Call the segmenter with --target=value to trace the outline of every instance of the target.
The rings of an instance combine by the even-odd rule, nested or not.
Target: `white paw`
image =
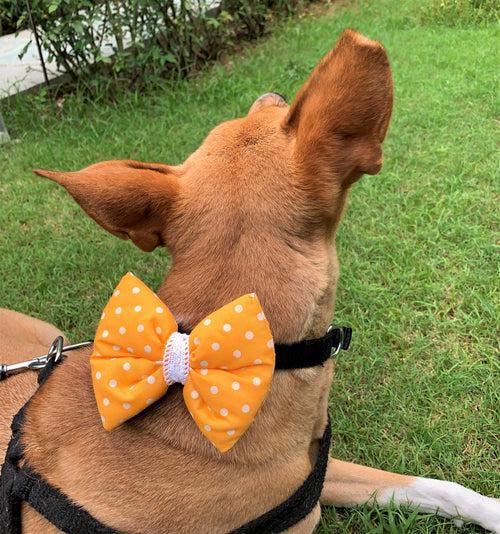
[[[383,504],[393,498],[396,503],[413,505],[424,512],[437,513],[442,516],[452,518],[457,526],[461,526],[465,523],[474,523],[496,534],[500,534],[500,500],[487,497],[455,483],[423,478],[415,478],[409,485],[386,489],[377,496],[377,501]]]
[[[496,534],[500,534],[500,503],[497,499],[489,498],[462,486],[451,482],[441,482],[442,497],[446,500],[447,508],[451,516],[455,515],[456,518],[461,520],[465,523],[474,523]],[[455,508],[455,514],[452,513]]]

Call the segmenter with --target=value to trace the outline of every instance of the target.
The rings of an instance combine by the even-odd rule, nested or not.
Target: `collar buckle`
[[[352,328],[348,327],[338,327],[331,324],[328,329],[327,333],[333,331],[331,330],[336,330],[338,333],[338,340],[337,345],[332,347],[331,357],[337,356],[341,350],[348,350],[351,341],[352,333]]]

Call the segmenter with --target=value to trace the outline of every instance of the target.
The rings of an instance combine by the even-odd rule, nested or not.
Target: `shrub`
[[[33,19],[39,30],[43,47],[48,51],[49,57],[76,82],[90,92],[102,91],[103,87],[112,92],[119,87],[140,87],[153,78],[165,76],[183,76],[202,64],[214,59],[243,39],[251,39],[259,36],[265,31],[271,10],[277,14],[288,15],[297,8],[302,0],[222,0],[218,2],[201,0],[32,0]],[[14,0],[13,4],[21,7],[23,0]]]
[[[18,21],[20,21],[22,13],[24,10],[20,2],[9,0],[0,0],[0,36],[15,33],[19,29],[18,25]]]
[[[433,0],[430,10],[427,6],[422,15],[426,20],[449,26],[462,25],[474,25],[493,22],[497,21],[500,12],[498,0]]]

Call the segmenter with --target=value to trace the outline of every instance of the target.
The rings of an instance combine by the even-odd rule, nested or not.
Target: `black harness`
[[[120,534],[119,532],[103,524],[59,490],[49,484],[24,461],[24,451],[21,441],[22,430],[26,411],[30,401],[28,401],[15,416],[12,423],[12,437],[9,444],[0,477],[0,534],[22,534],[21,519],[22,502],[26,502],[61,531],[70,534]],[[330,420],[320,441],[318,455],[313,469],[301,486],[289,497],[276,507],[253,520],[234,530],[229,534],[271,534],[283,532],[305,518],[318,503],[324,482],[329,454],[331,435]],[[311,340],[306,340],[290,345],[275,345],[276,369],[282,370],[303,368],[321,365],[342,349],[347,351],[351,337],[351,329],[346,327],[331,327],[325,336]],[[54,368],[62,360],[59,350],[59,357],[49,358],[38,376],[38,383],[41,387]]]

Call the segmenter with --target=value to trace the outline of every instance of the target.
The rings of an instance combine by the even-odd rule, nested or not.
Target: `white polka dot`
[[[135,313],[136,312],[140,312],[142,310],[142,306],[138,305],[137,304],[134,308]]]
[[[220,366],[220,369],[223,370],[228,370],[228,367],[226,366]]]
[[[228,436],[233,436],[235,434],[235,430],[234,429],[230,429],[232,430],[229,430],[226,432]]]
[[[200,373],[203,377],[204,376],[208,375],[208,369],[201,369]]]
[[[161,327],[157,326],[156,328],[155,326],[155,331],[158,335],[161,334],[162,330]]]
[[[212,350],[216,351],[220,349],[220,344],[216,342],[213,342],[211,346]]]
[[[119,333],[122,335],[123,335],[127,332],[126,331],[125,327],[121,326],[119,329]]]
[[[114,351],[118,351],[120,350],[120,346],[116,345],[112,345],[114,346],[112,347]]]
[[[148,375],[147,381],[149,384],[153,384],[157,381],[156,380],[155,376],[151,375],[149,377]]]
[[[147,353],[151,353],[152,351],[152,347],[149,345],[145,345],[144,347],[144,351]]]
[[[103,401],[103,405],[105,406],[109,406],[110,402],[111,401],[107,398],[104,398]]]
[[[144,326],[143,324],[139,324],[137,327],[137,331],[141,333],[144,331]]]
[[[127,347],[127,348],[126,350],[130,353],[134,353],[134,349],[131,347]]]
[[[257,317],[259,321],[263,321],[265,318],[265,316],[263,312],[260,312],[257,316]]]
[[[245,338],[248,340],[252,340],[254,337],[254,333],[251,331],[247,331],[245,334]]]
[[[122,367],[125,371],[129,371],[131,368],[131,364],[128,362],[124,362],[126,363],[123,363]]]
[[[104,330],[102,333],[102,337],[105,338],[107,338],[109,336],[109,332],[108,330]]]
[[[224,332],[230,332],[232,328],[230,324],[228,323],[227,323],[223,325],[223,328]]]
[[[115,296],[119,296],[120,294],[120,290],[115,290],[113,294]]]
[[[193,390],[190,395],[192,399],[196,399],[199,398],[199,393],[195,390]]]
[[[101,415],[101,420],[103,424],[105,421],[105,417]]]
[[[254,360],[254,364],[257,365],[261,365],[263,363],[261,359],[259,358],[258,358]]]
[[[248,404],[244,404],[241,409],[243,413],[248,413],[250,410],[250,406]]]
[[[209,319],[205,319],[207,320],[204,320],[203,324],[206,326],[209,326],[211,324],[211,320]]]
[[[109,382],[109,386],[112,388],[115,388],[117,385],[117,381],[115,379],[111,379]]]
[[[273,348],[274,346],[274,344],[273,339],[270,339],[267,343],[267,347],[269,348]]]
[[[235,306],[234,309],[235,312],[240,313],[243,311],[243,306],[240,304],[239,304]]]
[[[163,309],[162,307],[158,306],[155,311],[159,314],[162,314],[164,310]]]
[[[208,432],[210,432],[212,429],[210,425],[209,424],[205,424],[204,426],[204,430]]]
[[[131,404],[126,402],[122,404],[122,407],[126,410],[130,409],[131,408]]]
[[[203,367],[208,367],[208,361],[206,361],[204,360],[200,362],[200,366]]]
[[[213,394],[217,394],[218,392],[219,391],[217,386],[211,386],[210,388],[210,392]]]
[[[225,417],[227,416],[229,412],[228,409],[224,408],[221,408],[219,412],[221,416]]]
[[[195,337],[193,341],[195,345],[200,345],[201,341],[199,337]]]
[[[149,406],[152,404],[153,404],[154,401],[155,400],[150,398],[146,400],[146,405]]]
[[[233,351],[233,355],[235,358],[239,358],[243,355],[242,354],[240,350],[237,350]]]
[[[232,389],[235,390],[235,391],[240,389],[240,383],[236,381],[232,382]]]
[[[134,294],[138,294],[140,292],[140,288],[139,287],[135,287],[132,289],[132,293]]]
[[[101,319],[105,319],[104,318],[106,315],[104,311],[101,315]]]
[[[254,377],[253,379],[252,377],[252,382],[255,386],[259,386],[261,383],[261,379],[258,377]]]
[[[115,310],[115,314],[117,314],[118,315],[122,313],[122,309],[121,307],[117,307]]]
[[[102,375],[103,374],[99,371],[98,370],[95,374],[96,379],[99,380],[101,379]]]

